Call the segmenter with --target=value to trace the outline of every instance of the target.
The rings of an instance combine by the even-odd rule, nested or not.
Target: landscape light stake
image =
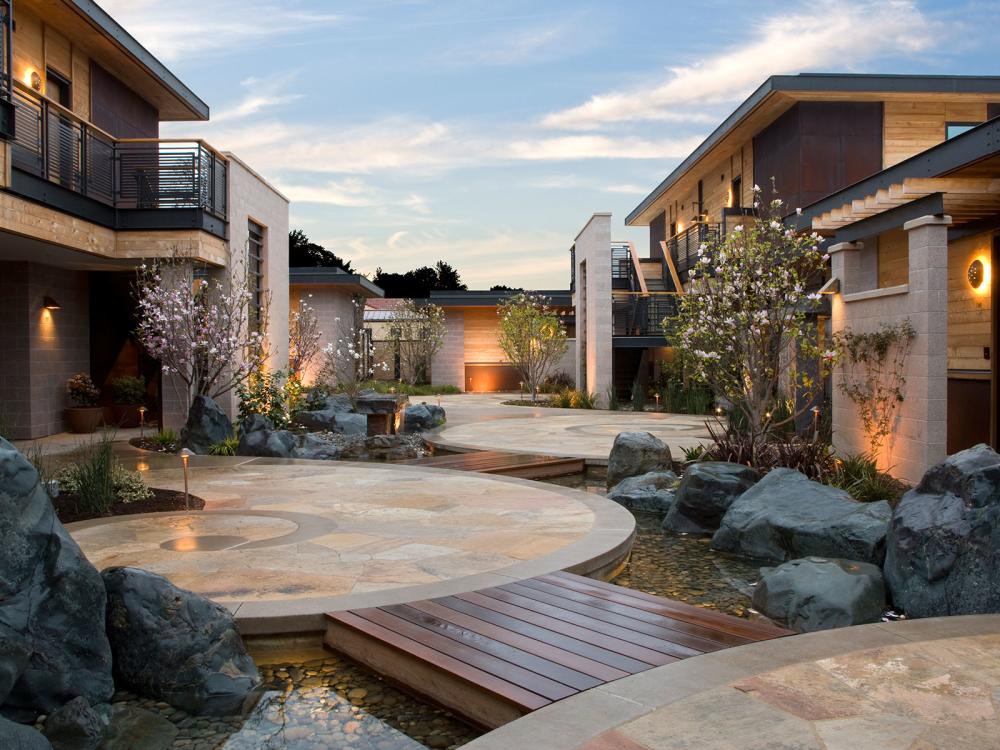
[[[812,408],[813,416],[813,437],[814,441],[818,440],[819,434],[819,428],[820,408],[817,406]]]
[[[138,410],[140,422],[140,441],[144,440],[144,420],[147,409],[145,406],[139,406]]]
[[[654,397],[656,405],[656,411],[659,412],[660,410],[659,402],[660,400],[660,395],[657,391],[657,393],[654,393]]]
[[[190,508],[190,500],[188,482],[188,464],[190,456],[193,455],[189,449],[185,448],[180,453],[183,468],[184,488],[185,508],[189,510]]]

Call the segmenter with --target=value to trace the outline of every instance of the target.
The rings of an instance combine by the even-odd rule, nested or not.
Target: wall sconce
[[[43,308],[47,310],[57,310],[61,309],[61,305],[50,296],[46,295],[43,299]]]
[[[979,290],[989,281],[989,266],[981,259],[976,258],[968,267],[967,276],[970,286],[975,290]]]
[[[33,90],[40,92],[42,88],[42,79],[40,75],[37,71],[32,71],[30,75],[30,85]]]
[[[828,281],[824,283],[817,293],[821,294],[832,295],[838,293],[840,290],[840,280],[836,277],[831,277]]]

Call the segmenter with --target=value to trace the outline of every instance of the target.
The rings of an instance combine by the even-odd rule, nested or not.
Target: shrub
[[[115,379],[111,382],[114,403],[118,405],[139,405],[144,402],[146,393],[146,382],[144,377],[122,376]]]
[[[66,385],[66,389],[70,399],[75,406],[82,407],[91,407],[96,405],[100,396],[100,391],[93,382],[89,374],[82,372],[75,375],[68,380]]]
[[[175,451],[179,442],[179,438],[176,432],[169,428],[165,428],[150,436],[149,439],[155,446],[167,451]]]
[[[681,449],[684,456],[684,463],[692,463],[704,460],[707,452],[705,446],[701,445],[696,445]]]
[[[239,438],[233,435],[218,443],[213,444],[209,447],[208,451],[210,455],[221,456],[235,456],[239,442]]]
[[[550,394],[572,389],[576,386],[575,380],[572,376],[564,372],[557,372],[547,376],[542,382],[539,387],[539,392]]]
[[[632,385],[631,394],[631,403],[633,411],[640,412],[645,410],[647,399],[645,389],[637,379]]]
[[[901,497],[906,488],[904,484],[887,473],[879,470],[876,461],[871,455],[862,453],[846,457],[837,463],[837,467],[830,484],[841,488],[850,493],[853,498],[862,502],[877,502],[885,499],[893,506]]]
[[[61,492],[75,495],[80,506],[92,514],[99,515],[106,514],[116,502],[129,503],[146,500],[152,496],[152,492],[144,483],[139,473],[125,469],[113,454],[113,433],[106,432],[90,443],[80,461],[64,468],[57,476]]]
[[[283,427],[288,423],[289,417],[286,407],[285,394],[282,383],[283,373],[276,371],[257,370],[244,381],[237,385],[237,392],[239,399],[239,422],[244,423],[254,414],[266,417],[277,427]]]
[[[836,471],[836,463],[831,446],[824,441],[804,439],[794,435],[786,436],[772,435],[763,444],[759,437],[732,426],[723,430],[709,424],[708,428],[713,444],[707,448],[703,456],[708,460],[732,462],[749,466],[764,474],[775,468],[788,468],[796,470],[816,481],[830,483]]]
[[[620,410],[621,406],[618,394],[616,387],[612,383],[607,390],[608,406],[609,410],[615,411]]]
[[[549,406],[557,408],[587,409],[591,409],[595,408],[595,395],[576,389],[566,389],[551,397],[548,402]]]

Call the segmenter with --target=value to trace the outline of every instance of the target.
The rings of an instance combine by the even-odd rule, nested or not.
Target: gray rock
[[[357,435],[367,435],[368,425],[367,415],[363,414],[347,413],[337,413],[331,431],[340,434],[352,436]]]
[[[441,406],[423,403],[408,406],[404,412],[402,431],[408,433],[415,433],[433,429],[445,423],[446,419],[445,411]]]
[[[353,411],[353,406],[349,395],[342,394],[331,394],[325,397],[324,402],[324,409],[340,413],[348,413]]]
[[[607,487],[613,487],[625,478],[660,470],[671,470],[673,464],[669,448],[666,444],[648,432],[621,432],[616,437],[609,458],[607,477]]]
[[[226,415],[215,401],[205,396],[197,396],[191,405],[186,423],[182,430],[181,437],[182,446],[198,454],[208,454],[210,446],[220,443],[235,435],[233,427]]]
[[[52,750],[52,745],[44,736],[32,727],[16,723],[0,716],[0,750]]]
[[[104,630],[105,594],[102,579],[60,523],[32,465],[10,443],[0,438],[0,627],[5,657],[0,673],[6,688],[2,707],[6,716],[31,721],[40,713],[47,714],[79,695],[97,704],[111,699],[114,689],[111,668],[111,652]]]
[[[881,571],[876,565],[848,560],[808,557],[787,562],[779,566],[762,570],[762,578],[755,588],[752,600],[754,608],[779,624],[799,632],[809,632],[875,622],[879,621],[885,608],[885,588]]]
[[[372,391],[367,391],[360,394],[354,406],[354,411],[364,414],[395,414],[404,409],[409,400],[406,395],[382,394]]]
[[[637,476],[625,478],[608,492],[607,497],[629,509],[663,514],[667,512],[674,501],[677,476],[671,471],[656,471]]]
[[[922,617],[1000,612],[1000,456],[986,445],[979,445],[954,455],[928,470],[917,487],[905,494],[894,510],[887,537],[887,553],[884,570],[894,604],[911,617]]]
[[[108,723],[108,716],[94,709],[84,697],[77,697],[47,716],[43,731],[55,750],[96,750],[99,746]]]
[[[270,420],[260,415],[252,415],[242,426],[240,438],[236,451],[237,455],[246,456],[288,458],[292,457],[298,443],[296,436],[288,430],[276,430]]]
[[[323,431],[332,429],[336,419],[337,412],[323,409],[324,410],[309,410],[297,412],[294,416],[294,423],[311,431]]]
[[[859,503],[842,490],[814,482],[795,470],[780,468],[773,470],[733,502],[712,539],[711,548],[760,559],[782,561],[809,556],[841,558],[881,565],[885,555],[885,537],[891,512],[887,503]]]
[[[343,449],[340,445],[317,434],[310,433],[302,437],[298,445],[292,453],[292,458],[315,460],[337,460],[342,457]]]
[[[735,499],[753,486],[760,478],[756,471],[744,465],[732,463],[708,461],[689,465],[678,488],[676,500],[664,520],[663,529],[686,533],[712,534],[718,529],[723,517]]]
[[[155,713],[130,705],[116,704],[100,750],[167,750],[172,747],[179,730],[172,722]]]
[[[252,658],[248,655],[230,611],[206,598],[174,586],[163,577],[135,568],[111,567],[102,572],[108,594],[107,631],[114,657],[114,674],[120,685],[140,694],[162,700],[191,713],[221,715],[238,713],[247,697],[261,682]]]

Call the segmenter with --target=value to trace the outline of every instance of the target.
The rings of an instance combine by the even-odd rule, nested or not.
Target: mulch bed
[[[77,495],[62,493],[52,501],[57,515],[62,523],[70,523],[95,518],[168,511],[186,511],[184,492],[152,488],[153,497],[144,501],[114,504],[107,513],[96,514],[79,506]],[[194,495],[190,495],[190,510],[202,510],[205,504],[204,500]]]
[[[175,444],[166,445],[156,442],[149,438],[131,438],[128,443],[134,447],[150,451],[164,453],[177,453],[179,449],[179,445]]]

